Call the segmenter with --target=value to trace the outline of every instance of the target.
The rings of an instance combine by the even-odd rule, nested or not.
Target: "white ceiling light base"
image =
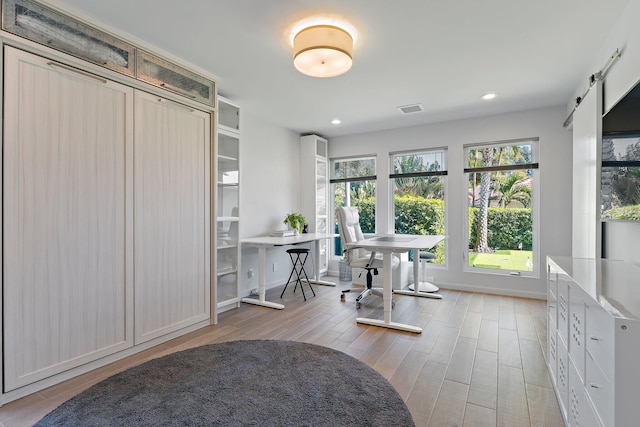
[[[353,40],[350,34],[341,28],[330,25],[317,25],[302,29],[294,38],[294,65],[298,71],[306,75],[323,78],[338,76],[348,71],[352,65]]]

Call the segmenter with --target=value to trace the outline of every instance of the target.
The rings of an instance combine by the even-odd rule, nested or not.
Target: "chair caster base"
[[[362,306],[362,305],[359,301],[357,302],[356,303],[356,309],[360,309]]]

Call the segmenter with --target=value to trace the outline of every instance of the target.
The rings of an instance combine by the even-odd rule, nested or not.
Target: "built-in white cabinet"
[[[135,340],[137,344],[202,321],[208,320],[210,316],[209,238],[210,208],[210,114],[152,94],[136,91],[135,98],[134,200],[135,212],[134,216],[135,330]]]
[[[333,227],[333,217],[329,215],[329,184],[328,141],[316,135],[301,136],[300,157],[301,203],[301,212],[304,216],[309,226],[309,232],[316,233],[329,233],[329,227]],[[320,244],[319,266],[315,266],[318,270],[319,276],[327,273],[329,257],[329,242],[325,239],[321,239]]]
[[[80,74],[54,61],[6,46],[4,53],[4,122],[2,171],[3,191],[3,281],[4,392],[10,391],[133,345],[133,188],[126,174],[132,169],[133,149],[133,89],[116,83]]]
[[[640,365],[637,361],[640,355],[640,289],[638,285],[640,267],[632,263],[599,259],[555,257],[548,259],[548,367],[566,425],[574,426],[637,426],[637,385],[640,380]]]
[[[240,130],[239,107],[222,97],[218,97],[218,119],[216,153],[216,247],[216,304],[218,313],[239,306],[240,300],[240,282],[239,278],[240,266],[239,221],[240,181]]]
[[[211,279],[211,185],[212,111],[195,108],[194,103],[165,98],[84,70],[81,61],[52,59],[5,45],[4,50],[4,86],[2,182],[2,331],[2,403],[8,393],[14,398],[45,387],[134,352],[149,345],[166,340],[209,323]]]

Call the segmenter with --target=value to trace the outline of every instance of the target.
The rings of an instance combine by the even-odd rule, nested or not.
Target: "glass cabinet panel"
[[[160,58],[142,50],[138,50],[137,61],[137,75],[138,79],[178,94],[212,106],[215,104],[215,86],[214,82],[170,62]]]
[[[327,216],[327,161],[323,159],[316,159],[316,214],[320,216]]]
[[[237,307],[240,301],[240,247],[239,234],[240,168],[239,158],[240,154],[239,108],[229,103],[226,99],[218,97],[218,123],[216,147],[216,205],[215,209],[217,226],[216,235],[216,300],[217,312]]]
[[[218,139],[218,154],[217,159],[218,163],[217,178],[218,185],[217,212],[217,217],[238,217],[237,209],[239,205],[239,162],[238,158],[239,154],[239,140],[237,136],[224,133],[219,130]]]
[[[3,5],[2,18],[2,28],[6,31],[107,68],[131,76],[135,76],[135,48],[131,45],[110,35],[65,15],[29,0],[4,0]]]
[[[237,106],[224,102],[219,102],[218,107],[218,123],[219,125],[236,131],[240,130],[239,115],[239,109]]]
[[[218,304],[226,302],[237,297],[238,252],[237,247],[237,229],[236,227],[235,244],[231,245],[227,244],[218,244],[217,259],[217,300]],[[232,242],[233,240],[228,241]]]

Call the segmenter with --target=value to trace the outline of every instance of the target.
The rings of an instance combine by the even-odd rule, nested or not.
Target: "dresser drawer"
[[[547,361],[548,367],[553,385],[556,386],[557,356],[557,330],[556,325],[549,314],[547,324],[548,328],[547,333],[548,340],[547,351]]]
[[[570,356],[574,363],[581,380],[584,380],[585,360],[585,312],[584,293],[578,285],[570,287],[569,323],[569,335],[568,348]]]
[[[557,325],[557,307],[558,303],[557,296],[557,287],[556,289],[556,293],[552,292],[550,288],[548,291],[547,298],[547,311],[550,317],[553,319],[554,325]]]
[[[602,422],[607,426],[614,426],[614,398],[613,381],[609,380],[588,352],[586,358],[585,388]]]
[[[589,398],[586,393],[582,380],[578,375],[577,371],[574,365],[569,363],[569,379],[568,402],[568,420],[570,426],[589,427],[600,427],[601,424]]]
[[[613,380],[614,358],[613,354],[614,350],[614,320],[605,309],[598,305],[591,303],[586,305],[586,331],[586,349],[596,363],[597,363],[608,379]]]
[[[558,280],[558,295],[557,321],[558,331],[563,342],[567,345],[568,343],[569,317],[569,295],[570,289],[567,281],[563,280]]]
[[[561,410],[567,419],[568,397],[569,373],[569,362],[568,351],[558,333],[557,346],[557,372],[556,385],[559,397],[560,397],[559,401]]]
[[[552,293],[555,297],[557,297],[558,289],[558,275],[557,271],[556,271],[549,266],[547,275],[548,293]]]

